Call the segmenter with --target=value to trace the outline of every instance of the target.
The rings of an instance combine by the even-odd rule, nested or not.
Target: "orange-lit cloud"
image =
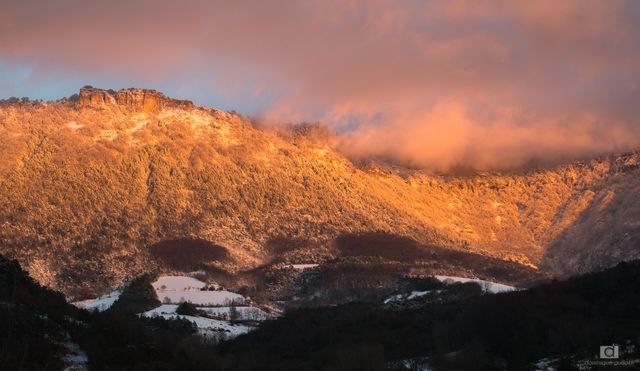
[[[386,159],[418,167],[425,167],[437,171],[480,169],[514,169],[524,166],[544,166],[568,159],[632,148],[638,144],[638,136],[623,123],[604,124],[600,119],[589,114],[578,112],[569,116],[560,116],[549,118],[526,115],[520,108],[505,108],[484,120],[476,118],[463,103],[452,101],[443,101],[428,109],[399,110],[395,117],[381,125],[371,124],[362,124],[354,131],[341,139],[338,146],[349,155],[358,158],[374,155]]]
[[[640,145],[640,3],[631,0],[503,1],[354,0],[268,1],[114,1],[98,3],[75,1],[4,1],[0,9],[0,62],[34,67],[30,83],[36,89],[53,75],[87,76],[92,81],[120,80],[145,85],[170,87],[168,93],[188,98],[197,91],[201,100],[208,95],[241,105],[248,101],[263,102],[257,110],[271,121],[323,120],[344,134],[340,147],[355,157],[379,156],[442,171],[458,166],[488,169],[517,167],[536,161],[547,162],[604,152],[625,150]]]

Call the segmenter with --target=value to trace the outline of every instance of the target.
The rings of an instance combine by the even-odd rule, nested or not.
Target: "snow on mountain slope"
[[[484,293],[488,293],[493,294],[518,290],[516,287],[479,279],[461,277],[437,275],[434,278],[446,284],[463,283],[473,282],[479,285]],[[428,290],[424,291],[414,290],[409,292],[399,293],[391,296],[384,300],[384,304],[409,300],[429,295],[436,295],[444,290]]]
[[[121,292],[120,290],[115,290],[110,293],[95,299],[91,299],[80,301],[70,303],[79,308],[86,309],[90,311],[104,311],[110,308],[120,296]]]
[[[186,276],[160,276],[152,284],[158,297],[164,304],[139,315],[148,317],[159,316],[168,319],[180,318],[194,322],[202,337],[216,339],[222,334],[227,337],[234,337],[250,331],[251,327],[243,324],[233,323],[224,319],[231,317],[231,309],[228,305],[232,303],[244,303],[245,299],[242,295],[224,290],[207,290],[207,288],[220,287],[216,284],[208,284],[195,278]],[[263,320],[269,318],[269,314],[258,308],[244,306],[240,306],[235,308],[239,320]],[[177,304],[185,301],[197,305],[198,309],[210,316],[225,316],[220,319],[210,318],[206,316],[197,316],[181,315],[176,313]]]
[[[426,291],[411,291],[410,293],[402,294],[397,294],[390,297],[385,300],[384,299],[384,304],[405,300],[410,300],[427,295],[435,291],[433,290],[428,290]],[[440,292],[442,290],[435,290],[436,292]]]
[[[474,282],[480,285],[484,292],[493,293],[497,293],[513,291],[517,290],[517,288],[512,286],[497,283],[478,279],[450,276],[446,276],[436,275],[435,278],[445,283],[461,283]]]
[[[166,304],[173,303],[190,302],[196,305],[207,306],[218,306],[227,305],[233,302],[242,304],[245,300],[243,296],[235,293],[224,290],[200,290],[208,285],[207,284],[194,278],[185,276],[161,276],[152,284],[160,301]]]
[[[155,290],[159,290],[168,291],[172,290],[181,291],[196,289],[200,289],[206,286],[206,283],[194,278],[185,276],[161,276],[156,280],[152,284]]]
[[[236,306],[236,310],[240,319],[245,320],[259,320],[257,321],[273,318],[273,316],[259,308],[255,307],[247,306]],[[228,319],[230,316],[231,307],[227,306],[221,307],[198,307],[198,309],[210,315],[226,315]]]
[[[160,316],[167,319],[176,319],[176,318],[189,320],[195,324],[201,334],[206,336],[214,332],[224,332],[230,337],[234,337],[248,332],[251,328],[247,326],[239,324],[232,324],[226,321],[194,316],[180,315],[175,312],[177,305],[169,304],[164,304],[159,307],[143,313],[140,315],[148,317]]]
[[[227,291],[170,291],[158,290],[157,293],[160,300],[165,303],[179,303],[187,301],[196,305],[209,306],[218,306],[227,305],[234,301],[242,303],[245,298],[241,295]]]
[[[318,266],[318,264],[292,264],[291,267],[295,269],[300,270],[310,269],[314,268]]]

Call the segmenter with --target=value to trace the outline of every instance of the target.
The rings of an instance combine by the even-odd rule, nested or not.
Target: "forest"
[[[218,344],[204,342],[190,321],[155,318],[140,318],[132,312],[146,299],[134,297],[134,304],[121,303],[102,313],[90,313],[67,304],[63,295],[39,285],[22,270],[17,262],[1,258],[0,263],[0,322],[1,336],[0,369],[61,369],[68,342],[77,343],[88,356],[90,369],[239,370],[409,370],[428,364],[433,370],[530,370],[535,362],[545,358],[558,359],[559,370],[574,370],[580,360],[593,359],[600,345],[620,344],[625,359],[637,359],[640,335],[640,261],[624,263],[603,271],[545,284],[526,290],[500,294],[484,294],[478,285],[471,283],[452,285],[445,289],[442,284],[428,278],[414,280],[415,287],[441,292],[437,296],[390,304],[358,302],[330,307],[290,309],[284,316],[265,322],[258,330]],[[146,277],[140,277],[125,296],[131,298],[136,291],[144,297]]]

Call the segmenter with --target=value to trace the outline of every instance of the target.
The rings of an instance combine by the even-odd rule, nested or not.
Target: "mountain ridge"
[[[480,254],[561,275],[583,272],[639,257],[640,207],[639,153],[635,152],[574,163],[518,174],[483,174],[461,177],[435,175],[372,162],[364,166],[343,156],[323,140],[311,140],[303,134],[289,135],[258,128],[243,116],[169,98],[154,90],[124,89],[117,93],[85,86],[76,97],[45,103],[9,100],[0,104],[1,175],[0,188],[0,252],[20,261],[38,281],[68,293],[81,291],[87,287],[112,287],[160,265],[147,250],[156,243],[183,237],[202,239],[227,249],[228,259],[209,261],[209,267],[235,273],[283,259],[267,247],[275,241],[291,244],[294,251],[318,262],[336,255],[336,239],[343,234],[379,232],[410,238],[418,243]],[[101,282],[79,283],[78,278]]]

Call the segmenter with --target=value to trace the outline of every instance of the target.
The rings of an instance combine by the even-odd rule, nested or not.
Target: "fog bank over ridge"
[[[525,118],[517,116],[520,112],[500,112],[492,122],[480,120],[472,116],[463,104],[456,102],[444,102],[438,104],[430,110],[402,113],[382,124],[364,124],[340,137],[338,147],[343,153],[354,159],[379,158],[399,164],[433,171],[444,172],[473,170],[486,171],[514,170],[533,167],[545,167],[584,158],[614,153],[621,153],[637,148],[640,136],[633,130],[633,126],[620,122],[607,123],[592,115],[585,114],[568,117],[547,118],[530,122]]]

